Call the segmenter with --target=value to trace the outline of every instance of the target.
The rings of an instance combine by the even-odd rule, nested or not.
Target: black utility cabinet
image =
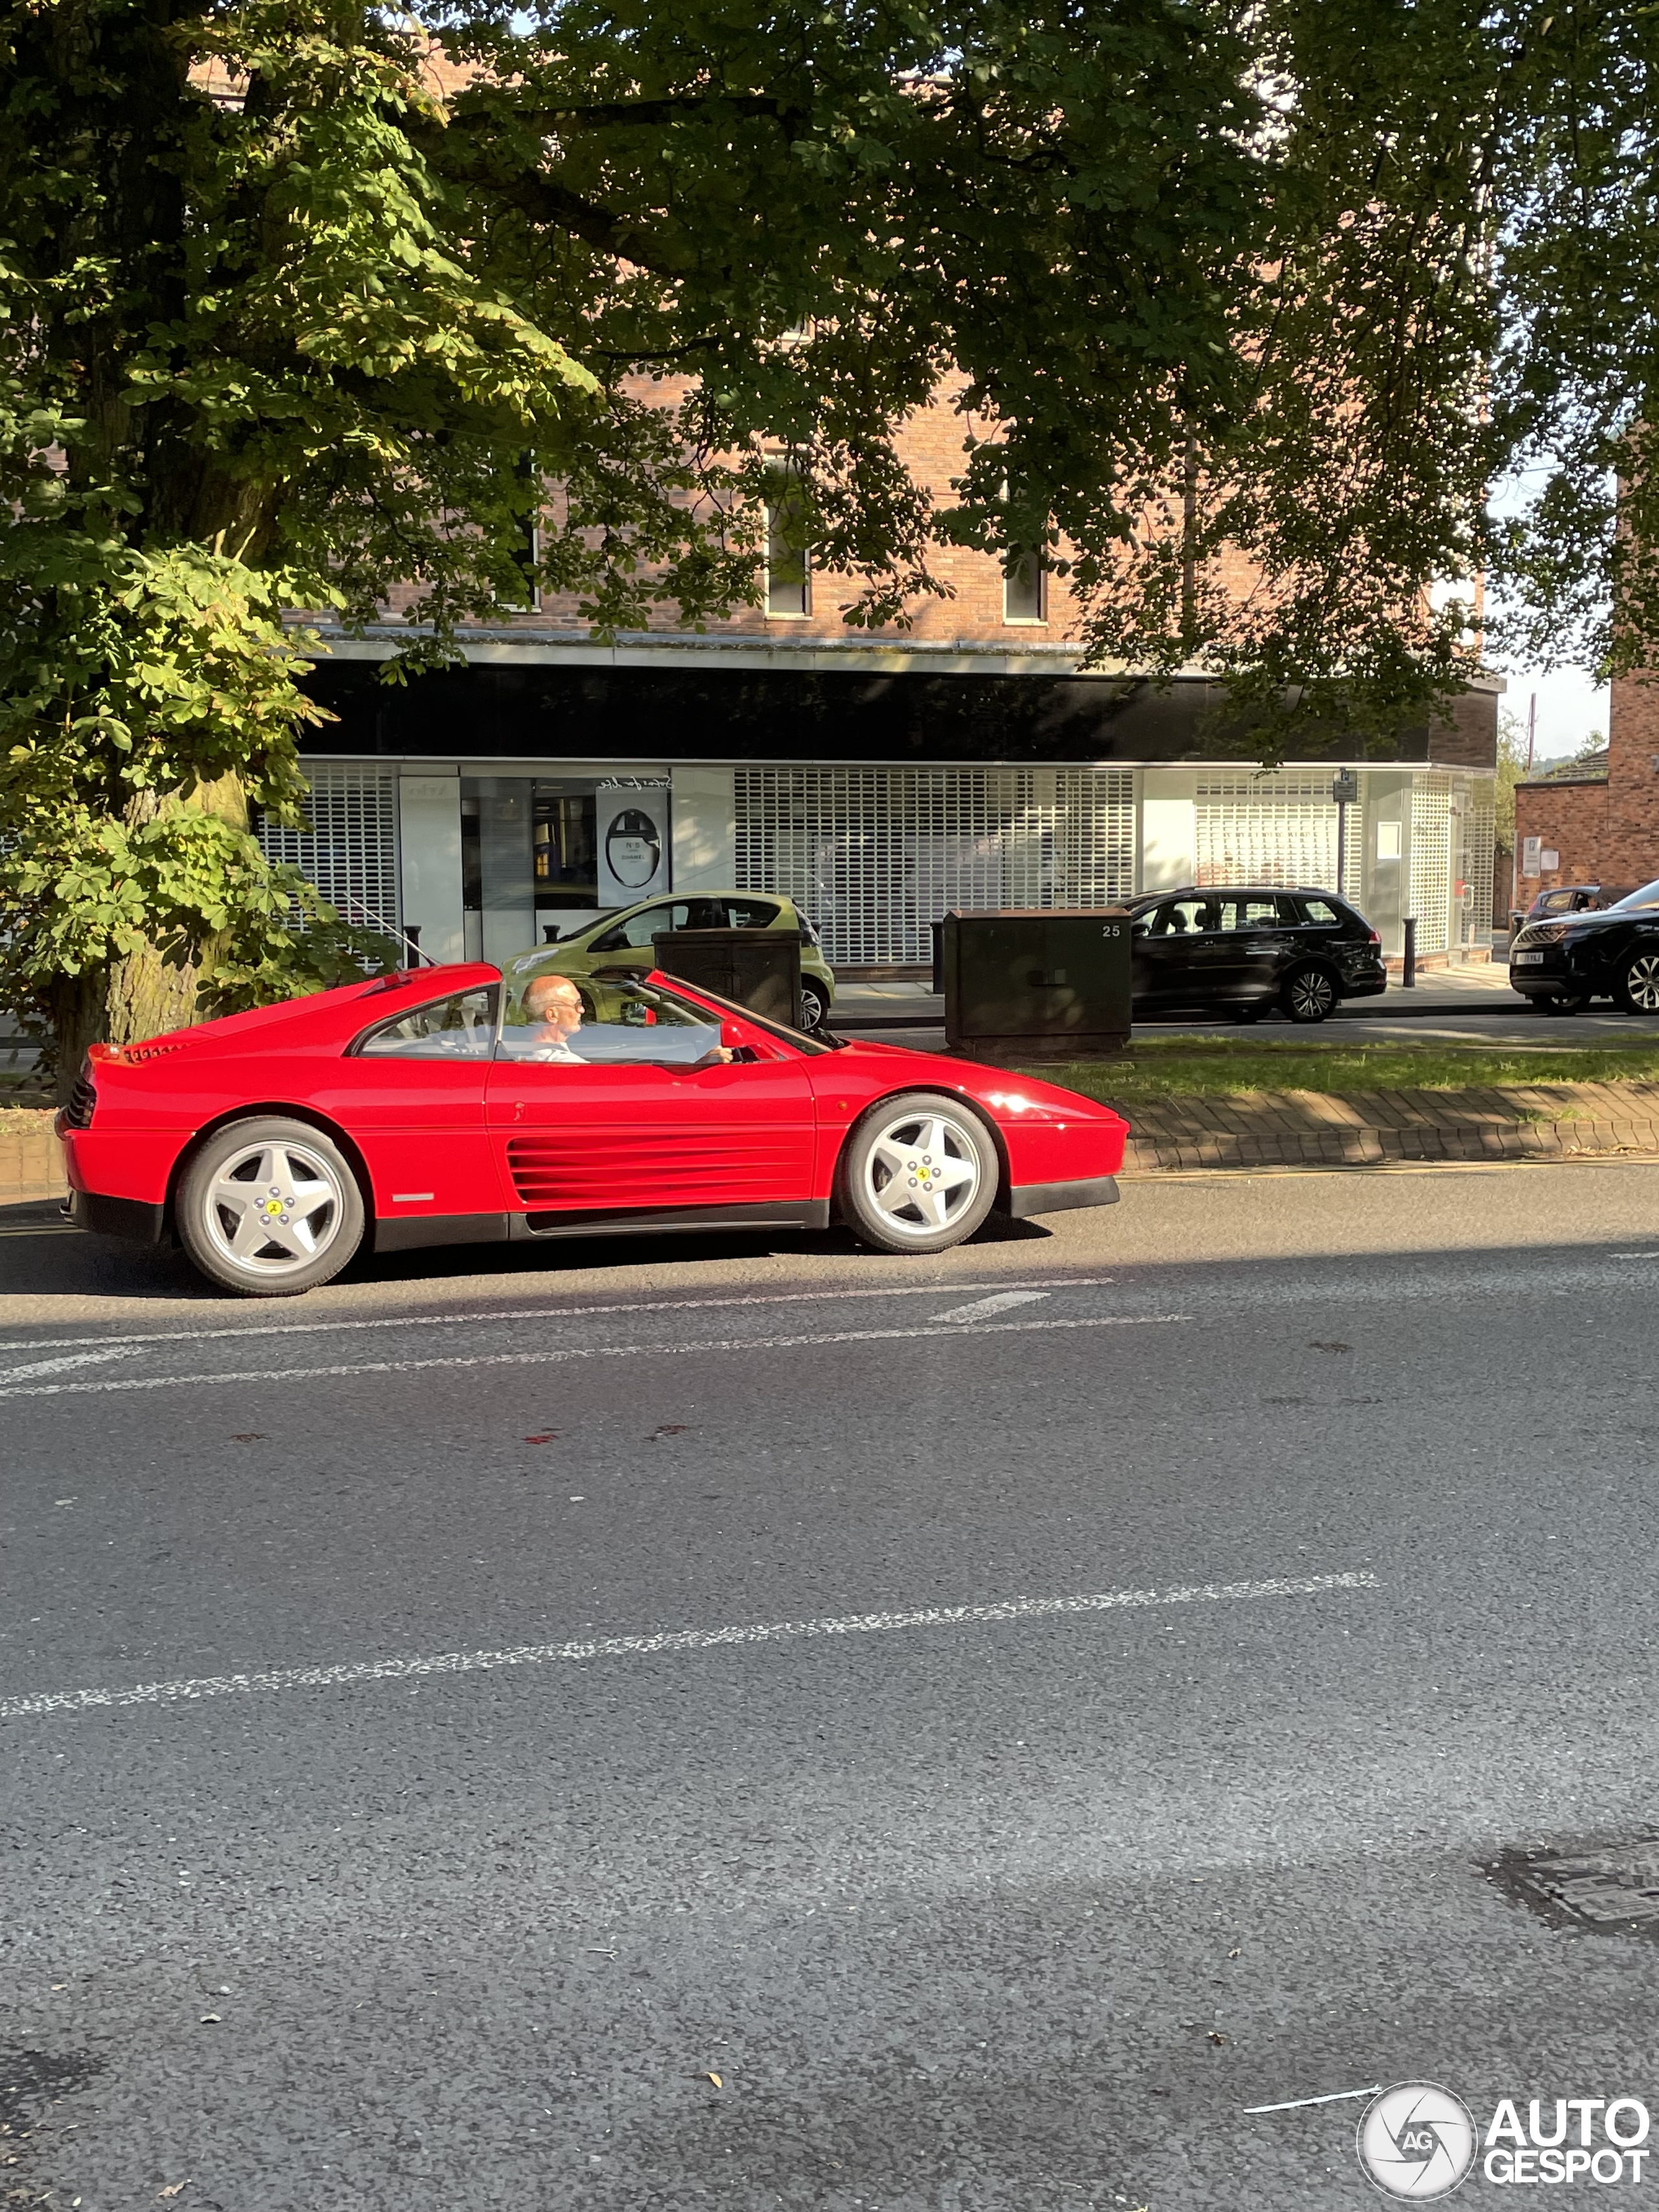
[[[939,930],[947,1048],[953,1053],[994,1062],[1054,1060],[1121,1054],[1127,1047],[1131,1024],[1130,915],[1124,908],[1067,909],[1018,909],[946,914]]]
[[[800,936],[793,932],[751,928],[677,930],[657,934],[652,939],[656,967],[665,974],[744,1005],[763,1017],[794,1027],[800,1026]]]

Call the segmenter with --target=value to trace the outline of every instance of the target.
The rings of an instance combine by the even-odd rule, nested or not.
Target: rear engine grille
[[[89,1073],[83,1067],[74,1085],[64,1112],[65,1126],[78,1129],[88,1129],[92,1125],[96,1103],[96,1091]]]

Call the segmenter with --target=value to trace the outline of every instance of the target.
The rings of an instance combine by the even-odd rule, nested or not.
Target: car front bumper
[[[1109,1176],[1058,1182],[1016,1186],[1011,1188],[1006,1212],[1011,1218],[1022,1219],[1060,1211],[1116,1204],[1121,1198],[1116,1176]]]

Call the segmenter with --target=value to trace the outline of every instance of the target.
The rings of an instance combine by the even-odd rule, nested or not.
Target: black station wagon
[[[1379,934],[1354,908],[1333,892],[1312,888],[1230,886],[1148,893],[1132,902],[1133,1009],[1136,1019],[1165,1012],[1222,1012],[1241,1021],[1254,1021],[1276,1007],[1298,1024],[1323,1022],[1343,999],[1381,994],[1387,986]]]

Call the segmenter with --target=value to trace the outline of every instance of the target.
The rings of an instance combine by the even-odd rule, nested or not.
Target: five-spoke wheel
[[[842,1164],[842,1202],[861,1238],[890,1251],[931,1252],[945,1249],[965,1238],[981,1224],[994,1202],[999,1181],[999,1161],[994,1140],[983,1121],[959,1101],[942,1095],[916,1093],[883,1103],[852,1134]]]
[[[191,1160],[177,1194],[177,1224],[180,1237],[196,1265],[219,1284],[251,1296],[296,1295],[332,1278],[350,1259],[364,1233],[364,1208],[356,1177],[339,1150],[324,1133],[300,1121],[271,1118],[234,1122],[213,1135]]]

